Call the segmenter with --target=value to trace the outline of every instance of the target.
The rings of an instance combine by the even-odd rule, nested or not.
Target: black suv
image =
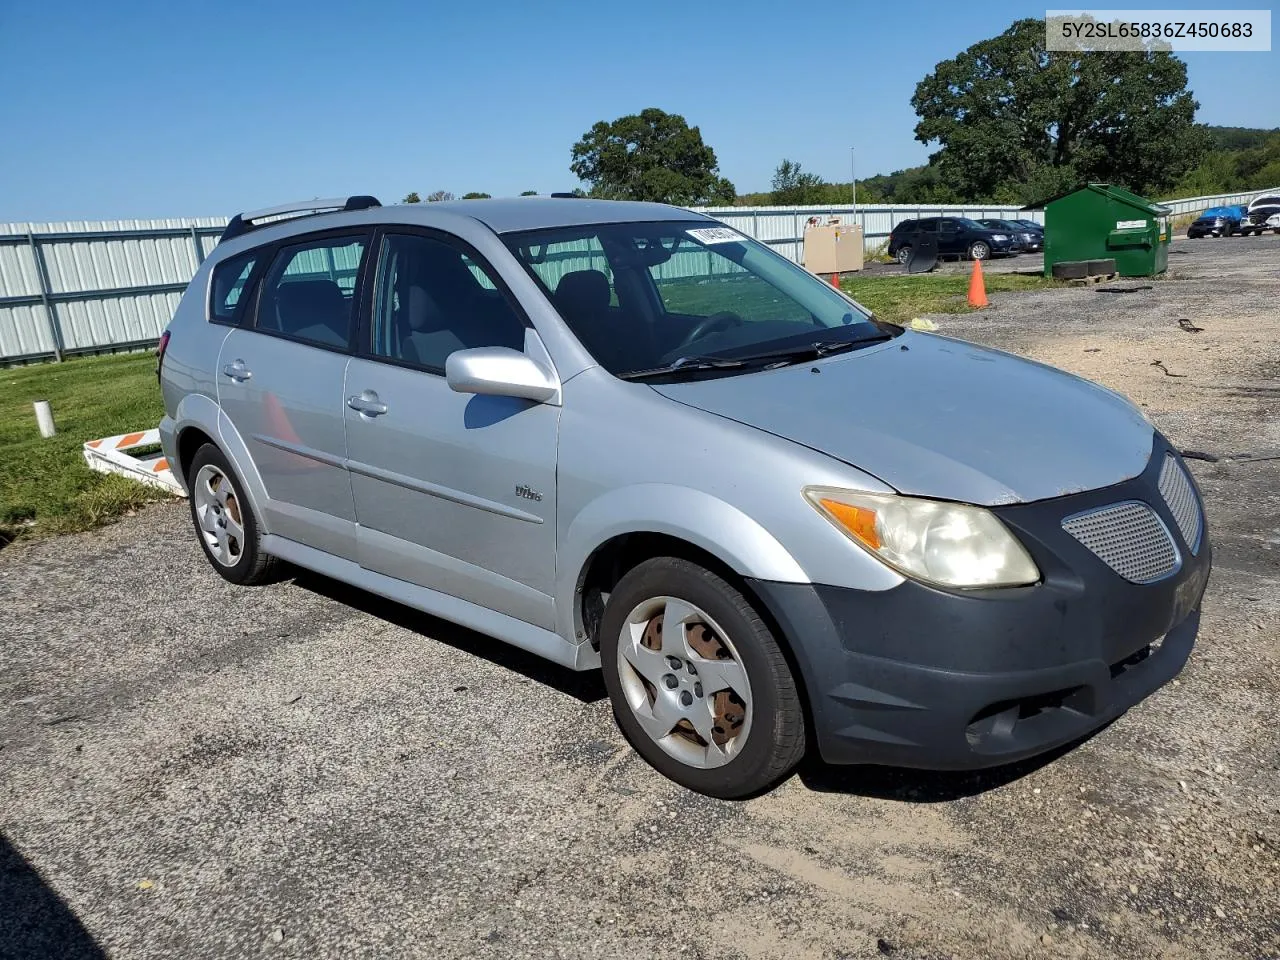
[[[1015,239],[1010,232],[990,229],[971,219],[960,217],[935,217],[903,221],[893,228],[889,240],[888,253],[902,263],[906,263],[918,236],[927,234],[936,239],[939,256],[966,257],[970,259],[986,259],[991,256],[1012,255],[1017,252]]]

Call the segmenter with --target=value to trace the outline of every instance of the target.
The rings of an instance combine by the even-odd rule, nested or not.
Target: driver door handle
[[[348,397],[347,402],[348,407],[364,415],[372,417],[388,413],[388,408],[386,404],[379,401],[376,394],[372,391],[366,391],[362,394]]]

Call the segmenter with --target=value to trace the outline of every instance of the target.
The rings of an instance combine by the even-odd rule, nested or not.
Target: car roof
[[[514,198],[461,200],[380,206],[374,198],[360,198],[374,201],[349,209],[334,209],[338,201],[318,201],[319,213],[307,202],[237,216],[233,222],[249,217],[252,225],[229,236],[224,233],[212,258],[221,260],[247,249],[311,233],[354,226],[369,227],[387,224],[418,225],[456,232],[479,222],[497,234],[608,223],[682,221],[697,223],[717,223],[712,218],[687,209],[658,203],[535,196]],[[281,211],[299,211],[301,215],[278,218]]]
[[[606,223],[684,220],[709,220],[706,216],[686,209],[659,203],[533,196],[527,197],[446,201],[422,205],[424,214],[436,210],[468,216],[483,223],[498,233]],[[397,215],[405,212],[397,208]]]

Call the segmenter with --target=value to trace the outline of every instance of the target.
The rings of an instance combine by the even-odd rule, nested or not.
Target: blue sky
[[[5,79],[0,106],[0,221],[218,215],[314,196],[372,193],[389,202],[412,190],[486,191],[497,195],[573,188],[569,148],[593,123],[656,105],[698,124],[738,191],[765,190],[777,161],[787,156],[829,180],[848,180],[850,146],[856,146],[859,177],[924,162],[929,149],[914,140],[913,86],[940,60],[1001,31],[1017,16],[1044,16],[1043,3],[782,2],[577,4],[519,2],[219,2],[101,0],[46,3],[0,1],[0,57]],[[1271,127],[1279,123],[1280,52],[1183,54],[1204,123]]]

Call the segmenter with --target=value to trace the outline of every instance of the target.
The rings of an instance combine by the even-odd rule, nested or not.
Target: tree
[[[520,196],[536,196],[538,191],[531,190],[521,191]]]
[[[1156,194],[1172,186],[1197,163],[1207,148],[1207,134],[1193,122],[1197,103],[1187,88],[1186,63],[1166,52],[1047,52],[1044,20],[1021,19],[997,37],[973,45],[953,59],[941,62],[917,86],[911,102],[920,118],[915,130],[917,140],[941,145],[931,159],[944,180],[965,199],[989,199],[1001,195],[1031,200],[1032,184],[1108,181],[1122,184],[1141,194]]]
[[[436,202],[447,201],[455,199],[454,195],[450,192],[442,190],[438,190],[426,196],[427,202]]]
[[[826,185],[820,176],[802,171],[801,164],[784,158],[775,170],[771,183],[772,189],[771,202],[780,205],[796,205],[824,202],[828,195]]]
[[[643,200],[684,205],[732,203],[735,193],[733,184],[719,174],[715,152],[703,141],[699,128],[689,126],[684,117],[654,108],[646,108],[637,115],[624,116],[610,123],[598,122],[572,147],[570,170],[591,187],[590,196],[611,199]]]
[[[418,192],[411,192],[403,198],[402,203],[409,204],[414,204],[422,202]]]
[[[470,192],[463,195],[462,199],[484,199],[491,198],[491,194],[480,192]]]

